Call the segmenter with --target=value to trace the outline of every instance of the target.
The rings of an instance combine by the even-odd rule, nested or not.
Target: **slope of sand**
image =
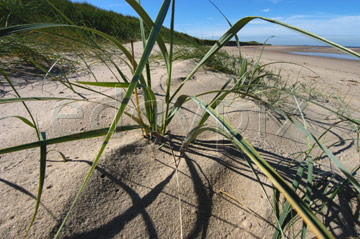
[[[355,101],[352,106],[357,109],[359,97],[358,98],[358,93],[360,66],[360,61],[338,59],[334,58],[317,57],[301,55],[289,54],[289,52],[309,52],[332,53],[344,53],[336,49],[328,47],[294,46],[272,46],[266,47],[260,61],[264,64],[272,62],[285,62],[282,64],[277,64],[273,67],[275,73],[281,72],[281,74],[285,79],[289,79],[293,81],[300,81],[309,84],[318,85],[318,87],[328,91],[329,94],[338,94],[342,96],[346,96],[345,100],[350,102]],[[255,47],[248,46],[250,47],[243,47],[243,52],[246,56],[257,60],[258,55],[261,50],[261,46]],[[360,53],[360,48],[352,48],[355,52]]]
[[[167,138],[171,143],[159,148],[143,138],[140,130],[121,133],[114,135],[61,233],[61,238],[179,238],[182,230],[184,238],[270,238],[274,230],[273,213],[265,195],[242,155],[223,138],[211,133],[205,133],[178,158],[180,147],[188,131],[195,126],[203,112],[196,104],[188,101],[176,116],[170,126]],[[48,153],[45,185],[38,216],[29,234],[29,238],[51,238],[59,226],[89,170],[104,139],[104,137],[48,146]],[[293,179],[296,173],[292,159],[295,154],[306,147],[306,138],[294,126],[281,127],[262,112],[260,107],[249,100],[227,101],[218,109],[228,121],[244,135],[262,155],[281,175],[289,180]],[[261,63],[276,61],[289,61],[300,65],[281,64],[270,67],[274,71],[281,72],[284,78],[293,82],[297,81],[312,85],[321,93],[331,95],[330,86],[335,87],[334,91],[348,104],[349,111],[354,117],[359,118],[360,62],[294,55],[287,53],[290,47],[266,47]],[[0,222],[0,238],[22,238],[33,213],[37,191],[39,164],[39,148],[13,153],[1,155],[0,166],[1,213]],[[70,105],[60,101],[28,102],[29,106],[41,130],[49,138],[109,126],[114,116],[115,109],[82,101]],[[325,224],[339,237],[359,235],[358,215],[356,209],[358,203],[347,190],[332,208],[327,211]],[[3,148],[37,140],[32,129],[15,118],[0,120],[1,128],[0,138]],[[41,96],[74,97],[73,93],[62,85],[48,80],[23,83],[22,79],[15,79],[20,96]],[[204,91],[220,89],[229,76],[201,69],[182,90],[181,94],[195,95]],[[347,168],[352,169],[360,162],[353,142],[345,141],[336,145],[333,150]],[[166,71],[163,63],[154,60],[151,64],[154,91],[160,99],[159,108],[166,88]],[[318,107],[308,106],[304,111],[314,132],[322,132],[329,122],[323,121],[327,114]],[[196,62],[187,60],[174,62],[172,89],[176,88],[195,66]],[[20,115],[28,117],[21,103],[1,104],[1,116]],[[96,65],[93,70],[100,81],[115,81],[105,66]],[[350,127],[335,128],[328,142],[354,134]],[[113,101],[79,89],[90,100],[119,106]],[[315,173],[320,174],[333,167],[325,157],[315,167]],[[243,47],[243,54],[256,60],[260,47]],[[272,186],[263,174],[259,174],[268,195],[272,196]],[[124,92],[111,89],[97,88],[103,92],[121,98]],[[71,80],[93,80],[91,74],[75,76]],[[9,86],[3,86],[4,98],[14,97]],[[61,151],[67,158],[67,163],[63,162],[57,151]],[[137,55],[141,52],[141,43],[136,43]],[[200,97],[206,102],[212,99],[212,95]],[[130,120],[125,118],[120,124],[130,124]],[[179,162],[177,174],[175,168],[175,162]],[[234,48],[226,49],[237,54]],[[179,195],[181,202],[181,215],[179,207]],[[209,124],[217,125],[210,118]],[[332,98],[327,104],[332,107]],[[309,71],[298,65],[307,66]],[[127,73],[125,66],[120,67]],[[308,238],[314,237],[310,232]]]

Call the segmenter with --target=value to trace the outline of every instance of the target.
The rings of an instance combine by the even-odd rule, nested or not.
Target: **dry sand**
[[[61,238],[179,238],[181,233],[178,194],[180,190],[182,227],[184,238],[270,238],[274,230],[273,213],[265,195],[246,162],[238,152],[220,136],[208,133],[201,136],[184,154],[179,160],[178,173],[179,191],[177,185],[177,178],[172,150],[167,145],[153,152],[151,144],[142,137],[141,130],[115,134],[111,141],[73,211],[61,234]],[[104,137],[49,146],[44,190],[38,216],[29,234],[29,238],[49,238],[54,235],[83,181],[103,141]],[[306,50],[306,47],[286,47],[274,46],[265,48],[262,63],[284,61],[299,64],[293,65],[283,63],[271,66],[272,71],[281,72],[283,77],[291,82],[302,82],[324,95],[338,94],[348,106],[348,113],[359,120],[360,61],[354,61],[294,55],[286,52]],[[264,114],[259,114],[261,108],[251,101],[239,100],[234,103],[227,102],[218,109],[258,150],[280,174],[289,180],[293,179],[296,173],[295,162],[290,162],[295,154],[306,146],[306,139],[301,132],[288,124],[282,128]],[[0,224],[0,238],[22,238],[33,213],[37,191],[39,168],[39,148],[15,153],[1,155],[0,168],[1,211]],[[28,102],[29,106],[41,130],[46,132],[47,138],[109,126],[115,113],[113,109],[81,101],[71,105],[51,102]],[[325,223],[337,237],[359,236],[359,202],[346,189],[335,205],[327,211]],[[176,157],[185,135],[195,124],[202,112],[195,104],[188,102],[169,127],[169,137]],[[18,120],[12,118],[0,121],[2,148],[37,140],[32,129]],[[48,80],[23,83],[23,79],[15,79],[21,96],[45,96],[72,97],[73,93],[61,85]],[[180,93],[193,95],[213,89],[219,89],[228,77],[223,74],[203,70],[198,71]],[[353,141],[345,141],[331,148],[349,171],[357,165],[359,160]],[[322,132],[329,122],[325,121],[327,114],[318,107],[308,106],[304,111],[313,132]],[[166,73],[163,62],[151,62],[153,72],[152,76],[154,91],[162,99],[166,85]],[[179,85],[196,64],[193,60],[174,62],[173,82],[172,89]],[[19,115],[28,116],[20,103],[1,105],[1,116]],[[353,134],[349,127],[334,128],[326,143],[349,137]],[[92,68],[100,81],[115,81],[113,77],[105,67],[97,65]],[[315,171],[318,175],[333,167],[325,157],[315,165]],[[243,54],[256,60],[260,47],[243,47]],[[114,102],[86,92],[82,93],[93,101]],[[260,173],[266,191],[272,196],[272,184]],[[8,86],[3,86],[4,97],[15,97]],[[92,75],[75,76],[72,80],[92,80]],[[122,92],[98,88],[108,94],[122,96]],[[69,160],[65,163],[55,150],[61,151]],[[324,104],[333,106],[334,99],[330,97]],[[136,43],[137,55],[141,52],[141,43]],[[209,101],[212,97],[206,96],[202,100]],[[233,48],[227,47],[227,51],[236,52]],[[126,118],[121,124],[130,123]],[[308,238],[314,237],[310,232]]]

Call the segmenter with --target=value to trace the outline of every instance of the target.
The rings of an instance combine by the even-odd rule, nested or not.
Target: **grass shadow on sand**
[[[172,165],[172,155],[170,147],[166,145],[156,152],[157,159],[153,160],[149,150],[150,146],[143,142],[128,145],[114,151],[103,162],[97,166],[93,180],[83,194],[68,223],[63,232],[65,238],[111,238],[122,235],[129,235],[128,231],[133,231],[133,236],[139,235],[151,238],[157,238],[168,235],[174,235],[179,226],[177,216],[170,217],[173,222],[163,223],[169,219],[165,214],[171,212],[177,215],[177,196],[174,177],[175,169]],[[219,220],[232,228],[246,229],[228,219],[214,213],[214,197],[220,194],[213,188],[214,180],[211,170],[202,167],[203,163],[197,161],[200,159],[213,162],[216,167],[224,167],[241,178],[245,177],[250,180],[257,181],[251,176],[251,171],[248,167],[243,155],[238,151],[228,141],[206,140],[196,140],[183,155],[182,167],[178,171],[183,178],[180,182],[189,192],[183,192],[182,196],[184,227],[185,238],[205,238],[209,236],[208,232],[211,218]],[[320,214],[326,218],[325,225],[329,226],[332,232],[340,237],[349,236],[357,236],[355,227],[359,226],[353,219],[359,216],[357,211],[353,212],[349,203],[354,201],[354,192],[347,192],[345,198],[340,198],[338,203],[329,201],[329,206]],[[280,174],[289,180],[295,177],[298,164],[290,159],[265,150],[257,149]],[[176,152],[180,149],[183,138],[172,134],[172,147]],[[272,222],[255,212],[250,212],[272,228]],[[85,163],[91,166],[92,162],[84,160],[69,160],[69,163]],[[315,167],[315,175],[323,175],[327,173]],[[319,188],[313,197],[321,197],[323,189]],[[265,181],[264,186],[268,189],[272,189],[272,185]],[[222,197],[223,200],[236,205],[231,199]],[[219,157],[213,156],[210,152],[220,152]],[[262,236],[246,232],[256,238]],[[239,212],[248,210],[240,207]],[[154,174],[154,182],[149,181]],[[325,202],[327,198],[320,198]],[[343,191],[350,190],[346,187]],[[58,227],[53,227],[54,232]]]

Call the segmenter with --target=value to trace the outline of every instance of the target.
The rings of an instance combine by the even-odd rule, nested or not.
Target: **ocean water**
[[[355,60],[360,61],[360,58],[358,58],[354,56],[342,53],[330,53],[312,52],[291,52],[289,53],[300,55],[315,56],[331,58],[343,59],[350,60]]]

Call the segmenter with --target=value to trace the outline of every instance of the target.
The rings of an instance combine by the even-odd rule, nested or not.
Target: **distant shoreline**
[[[292,47],[309,47],[324,48],[328,48],[332,49],[334,47],[330,46],[316,45],[279,45],[271,44],[271,46],[277,46]],[[360,51],[360,46],[343,46],[350,49],[359,49]]]
[[[311,56],[318,57],[329,58],[333,58],[347,60],[351,60],[360,61],[360,58],[355,57],[355,56],[344,53],[335,53],[319,52],[313,51],[315,52],[289,52],[289,53],[297,55]]]
[[[358,59],[354,56],[347,54],[337,49],[332,47],[316,46],[295,46],[273,45],[271,46],[266,46],[265,51],[279,54],[283,54],[290,55],[303,58],[307,58],[312,57],[316,59],[320,58],[324,59],[324,58],[332,60],[338,60],[353,61],[359,63],[360,59]],[[246,49],[259,48],[260,51],[261,46],[244,46],[241,48]],[[350,49],[360,54],[360,48],[348,48]]]

